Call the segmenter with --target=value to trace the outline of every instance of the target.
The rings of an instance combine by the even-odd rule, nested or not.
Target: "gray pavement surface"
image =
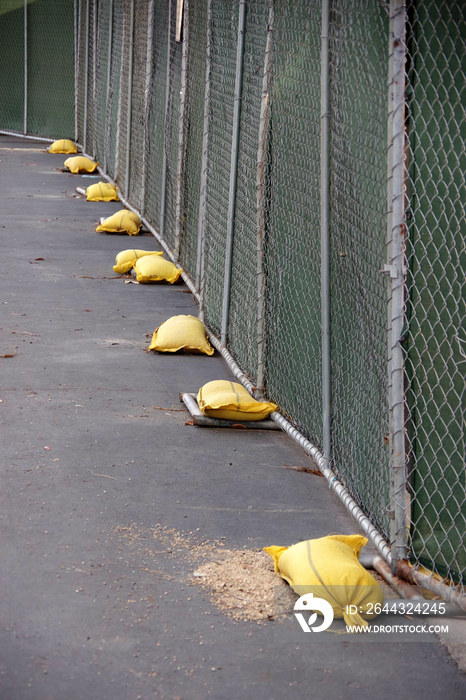
[[[418,641],[371,641],[339,633],[304,634],[295,620],[235,622],[212,603],[207,592],[188,582],[197,565],[188,550],[166,535],[169,529],[188,541],[224,542],[227,548],[252,549],[335,533],[357,533],[358,527],[322,478],[285,467],[313,465],[303,451],[281,431],[248,431],[199,428],[188,424],[190,417],[178,399],[180,392],[195,392],[208,380],[232,377],[221,356],[165,355],[144,352],[157,325],[172,315],[199,311],[185,285],[128,285],[111,270],[116,253],[126,248],[160,249],[154,237],[95,234],[97,221],[122,207],[117,203],[90,203],[74,196],[76,186],[85,187],[97,180],[60,172],[65,156],[44,153],[45,144],[0,135],[0,227],[4,259],[1,301],[1,401],[3,462],[0,498],[1,557],[0,580],[0,700],[90,700],[183,699],[382,698],[466,697],[466,677],[436,638]]]

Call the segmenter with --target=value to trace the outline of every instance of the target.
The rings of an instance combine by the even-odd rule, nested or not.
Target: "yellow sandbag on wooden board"
[[[150,350],[161,352],[175,352],[183,350],[211,355],[215,352],[209,342],[205,328],[201,320],[195,317],[188,315],[178,315],[170,318],[161,324],[154,333],[149,349]]]
[[[360,549],[367,543],[368,539],[360,535],[332,535],[323,538],[307,540],[288,547],[271,546],[263,548],[274,560],[275,570],[293,589],[300,596],[310,593],[329,602],[333,609],[335,618],[343,617],[347,625],[356,626],[367,626],[366,620],[377,616],[376,610],[382,605],[384,599],[382,589],[376,580],[359,562]]]
[[[97,168],[99,163],[95,162],[88,158],[84,156],[73,156],[64,161],[64,166],[66,167],[74,174],[78,174],[83,172],[88,173],[94,172]]]
[[[136,274],[136,279],[138,282],[145,283],[165,281],[171,284],[177,282],[181,275],[183,270],[164,258],[160,257],[155,258],[151,256],[146,256],[137,260],[134,265],[134,270]]]
[[[119,201],[117,190],[118,190],[117,186],[111,183],[105,182],[98,182],[86,188],[86,195],[87,201],[103,201],[107,202],[112,201]]]
[[[123,209],[118,211],[111,216],[105,219],[102,223],[97,226],[96,232],[117,233],[126,233],[129,235],[137,235],[139,232],[142,225],[138,216],[130,210]]]
[[[201,387],[197,396],[197,402],[201,412],[210,417],[229,420],[254,421],[259,421],[267,418],[270,414],[278,409],[275,403],[258,401],[251,396],[245,387],[238,383],[225,380],[214,380]]]
[[[50,153],[63,154],[73,154],[78,152],[77,145],[72,141],[68,139],[61,139],[53,142],[50,146],[48,150]]]
[[[150,251],[135,249],[128,249],[123,251],[122,251],[116,256],[115,263],[113,267],[114,272],[123,274],[130,271],[134,266],[134,265],[139,258],[150,255],[162,256],[162,251]]]

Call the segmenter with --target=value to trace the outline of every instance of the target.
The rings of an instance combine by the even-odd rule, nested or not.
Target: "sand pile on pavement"
[[[259,621],[277,619],[287,612],[292,612],[294,604],[298,597],[287,584],[274,573],[273,561],[265,552],[253,550],[239,550],[219,549],[215,554],[215,558],[203,564],[194,572],[190,582],[197,583],[210,593],[212,603],[222,610],[230,617],[237,620],[254,620]]]

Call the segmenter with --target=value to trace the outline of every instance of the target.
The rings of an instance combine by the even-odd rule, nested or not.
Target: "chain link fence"
[[[203,0],[195,3],[191,3],[186,7],[183,28],[186,46],[186,60],[188,74],[185,79],[184,119],[182,125],[183,131],[182,136],[184,145],[181,180],[180,255],[180,262],[183,267],[189,270],[198,288],[200,277],[198,246],[200,241],[199,232],[201,205],[201,191],[202,175],[205,164],[203,157],[204,147],[204,128],[206,105],[206,83],[208,7],[207,0]]]
[[[322,356],[320,194],[320,122],[321,114],[320,89],[321,2],[290,1],[274,4],[270,90],[270,121],[268,127],[267,162],[265,192],[265,229],[264,252],[265,287],[265,361],[264,382],[267,394],[275,397],[287,418],[316,445],[323,447],[322,404]]]
[[[177,3],[172,0],[168,3],[167,14],[168,28],[167,49],[165,105],[162,168],[162,182],[160,222],[159,227],[161,236],[165,239],[170,249],[178,256],[178,250],[179,222],[177,216],[177,199],[179,195],[179,186],[178,171],[180,159],[180,128],[182,43],[176,40],[176,19]]]
[[[229,222],[230,181],[232,154],[233,118],[235,99],[235,94],[239,4],[238,0],[228,0],[220,3],[211,2],[209,16],[209,64],[207,68],[208,86],[208,150],[206,166],[205,220],[203,226],[203,259],[202,298],[204,318],[207,324],[214,334],[219,337],[222,330],[222,303],[224,292],[224,285],[227,233]]]
[[[407,452],[409,467],[410,523],[409,550],[418,562],[464,587],[466,570],[465,387],[466,354],[465,287],[466,256],[464,207],[466,200],[465,112],[466,96],[464,77],[466,50],[466,19],[461,2],[430,2],[411,5],[406,29],[408,56],[406,83],[406,207],[408,239],[406,249],[406,314],[403,347],[407,376],[406,432],[408,437]]]
[[[75,132],[74,115],[74,101],[75,79],[74,69],[75,39],[74,3],[70,0],[63,2],[56,0],[44,0],[40,2],[26,2],[19,0],[11,0],[0,3],[0,58],[2,69],[2,77],[0,81],[0,129],[46,138],[73,137]]]
[[[261,110],[261,102],[269,7],[268,0],[262,0],[251,5],[245,14],[244,42],[242,55],[241,94],[241,107],[238,124],[236,188],[234,206],[234,233],[229,250],[231,270],[229,285],[228,318],[224,320],[225,345],[234,355],[244,372],[257,380],[258,349],[257,342],[244,342],[245,338],[257,338],[258,320],[258,309],[257,248],[258,208],[265,207],[265,201],[258,204],[256,195],[258,151],[258,134]]]
[[[83,150],[98,158],[103,172],[118,183],[125,201],[137,209],[183,269],[214,343],[251,391],[279,403],[281,424],[315,457],[333,487],[394,569],[409,563],[409,576],[432,571],[422,582],[434,589],[440,576],[443,595],[464,595],[466,482],[464,369],[466,365],[464,204],[465,194],[464,101],[465,18],[461,2],[380,0],[134,0],[78,0],[74,3],[76,70],[76,133]],[[7,57],[7,80],[0,88],[8,98],[0,126],[23,131],[22,9],[0,14],[0,21],[16,39],[15,52]]]
[[[168,33],[169,23],[168,3],[164,0],[158,0],[154,3],[153,42],[153,50],[150,59],[150,77],[147,100],[147,116],[146,133],[144,145],[146,150],[147,165],[146,172],[146,181],[144,191],[144,214],[160,230],[161,207],[163,184],[163,164],[167,79],[167,61],[169,41]]]
[[[104,154],[106,143],[106,119],[101,115],[106,115],[108,95],[109,95],[109,57],[111,54],[111,48],[110,44],[111,36],[111,27],[110,4],[108,3],[99,3],[97,16],[95,20],[95,29],[94,34],[95,58],[94,99],[96,103],[95,111],[97,118],[94,125],[95,137],[93,150],[97,153]],[[106,163],[102,160],[102,166],[105,167]]]
[[[385,91],[378,87],[388,85],[387,41],[389,16],[386,8],[377,0],[343,0],[332,7],[329,19],[329,119],[330,123],[329,152],[330,305],[332,428],[332,463],[355,498],[379,529],[389,538],[389,451],[385,441],[388,434],[388,377],[386,364],[387,348],[387,320],[386,283],[381,272],[385,255],[387,216],[387,99]]]

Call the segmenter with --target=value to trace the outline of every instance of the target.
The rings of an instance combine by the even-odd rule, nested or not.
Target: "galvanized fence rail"
[[[124,203],[138,211],[173,260],[179,262],[214,343],[238,378],[257,396],[265,396],[280,404],[275,419],[318,464],[331,485],[393,569],[465,607],[466,533],[465,397],[464,372],[466,359],[465,302],[465,16],[460,1],[419,3],[402,0],[221,0],[74,0],[74,26],[76,138],[88,154],[99,159],[102,174],[118,183]],[[0,18],[18,38],[18,57],[10,59],[11,95],[28,115],[34,107],[17,93],[22,30],[20,14]],[[0,127],[25,132],[26,121],[0,107]]]

